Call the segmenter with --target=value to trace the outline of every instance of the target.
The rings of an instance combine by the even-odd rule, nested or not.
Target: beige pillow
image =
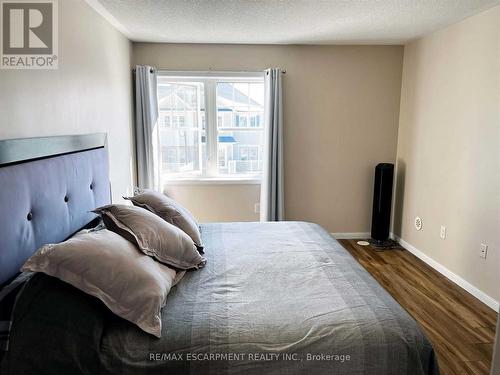
[[[205,258],[200,255],[190,237],[184,232],[175,226],[166,222],[158,216],[145,209],[139,207],[122,205],[110,205],[98,208],[92,212],[94,212],[102,215],[105,224],[107,228],[121,235],[138,246],[141,251],[163,263],[179,269],[197,269],[203,267],[206,262]]]
[[[189,235],[197,247],[199,251],[203,250],[199,225],[193,215],[184,207],[174,200],[165,195],[150,189],[137,189],[134,197],[123,197],[129,200],[135,205],[146,209],[159,216],[166,221],[176,226]]]
[[[42,272],[60,279],[89,294],[98,298],[115,314],[135,324],[148,333],[160,338],[162,325],[160,311],[165,304],[171,287],[184,275],[185,271],[179,272],[157,262],[140,252],[134,245],[117,234],[105,229],[97,231],[81,231],[67,241],[57,244],[49,244],[42,247],[25,263],[21,270],[26,271]]]

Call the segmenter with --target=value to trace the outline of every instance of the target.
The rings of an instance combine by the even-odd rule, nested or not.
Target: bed
[[[173,288],[162,312],[162,336],[159,340],[113,314],[98,300],[59,280],[43,274],[35,274],[27,281],[18,297],[12,317],[9,347],[0,365],[2,374],[240,374],[328,373],[334,374],[438,374],[438,365],[433,348],[414,319],[319,225],[302,222],[279,222],[275,223],[214,223],[201,225],[207,263],[204,269],[187,273],[178,285]],[[87,138],[67,137],[58,148],[40,151],[43,155],[0,155],[4,165],[0,170],[0,205],[3,217],[11,217],[0,227],[0,282],[7,283],[27,258],[43,243],[62,241],[95,218],[89,211],[110,201],[107,155],[104,135],[92,135]],[[54,143],[54,139],[45,139],[42,144]]]

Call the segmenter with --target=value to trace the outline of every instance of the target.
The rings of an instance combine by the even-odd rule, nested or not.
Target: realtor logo
[[[1,0],[0,5],[1,34],[0,61],[0,68],[5,69],[58,69],[58,43],[57,12],[57,0]]]

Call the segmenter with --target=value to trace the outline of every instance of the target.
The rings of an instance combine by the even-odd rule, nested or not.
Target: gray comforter
[[[398,303],[322,228],[314,224],[298,222],[275,223],[235,223],[202,225],[202,234],[208,261],[204,269],[187,273],[183,280],[171,291],[164,309],[162,338],[158,339],[141,331],[133,325],[114,316],[97,300],[56,279],[43,275],[33,277],[17,301],[10,341],[10,349],[2,365],[2,374],[175,374],[180,373],[203,374],[288,374],[292,373],[329,374],[438,374],[434,350],[418,325]]]

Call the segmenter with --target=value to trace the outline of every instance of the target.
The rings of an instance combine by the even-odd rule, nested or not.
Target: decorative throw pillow
[[[169,291],[180,279],[184,275],[185,271],[178,272],[156,261],[140,252],[136,246],[112,231],[103,229],[98,231],[81,231],[67,241],[57,244],[49,244],[42,247],[25,263],[21,270],[25,271],[42,272],[68,283],[86,293],[98,298],[115,314],[135,324],[143,330],[157,337],[161,337],[161,308],[165,305]]]
[[[141,251],[163,263],[176,268],[185,270],[190,269],[197,269],[203,267],[206,262],[205,258],[200,255],[190,237],[180,229],[173,225],[168,223],[156,215],[145,209],[139,207],[122,205],[109,205],[95,209],[94,212],[102,215],[105,224],[107,228],[121,235],[138,246]]]
[[[136,206],[144,208],[159,216],[166,221],[178,227],[190,236],[200,252],[203,250],[199,225],[193,215],[184,207],[176,201],[161,193],[148,189],[137,189],[136,194],[132,197],[123,197],[129,200]]]

